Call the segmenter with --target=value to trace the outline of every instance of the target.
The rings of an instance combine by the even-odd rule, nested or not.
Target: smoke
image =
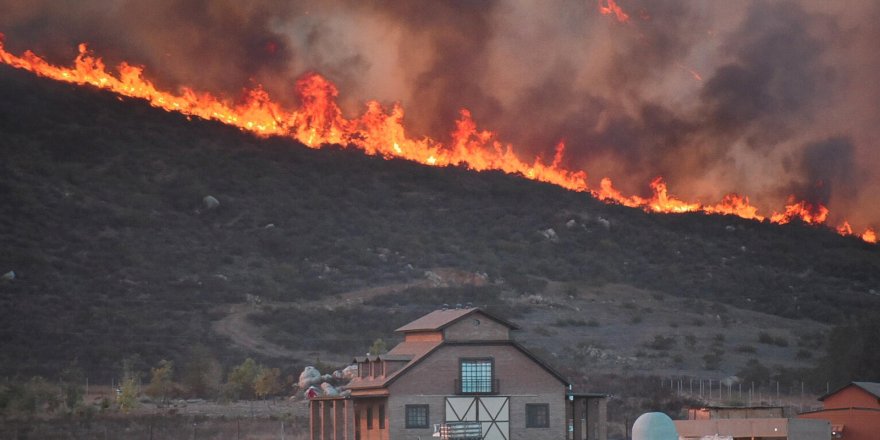
[[[447,140],[460,108],[469,108],[481,128],[495,131],[524,158],[551,157],[557,141],[567,142],[565,166],[589,171],[591,184],[608,175],[624,192],[646,194],[648,181],[662,174],[677,197],[712,202],[732,191],[748,194],[766,213],[780,208],[789,194],[828,204],[832,211],[858,225],[877,224],[880,210],[872,200],[880,185],[876,144],[880,129],[880,87],[874,79],[879,68],[880,6],[874,2],[831,2],[814,0],[723,2],[686,2],[678,0],[618,0],[631,19],[626,24],[599,13],[596,1],[551,0],[536,2],[465,1],[421,2],[334,0],[155,0],[0,0],[0,28],[11,51],[32,49],[58,63],[70,62],[78,42],[87,42],[111,64],[124,60],[147,66],[147,76],[169,89],[183,86],[239,97],[242,89],[261,83],[274,98],[292,105],[294,79],[311,70],[323,74],[339,85],[342,109],[351,117],[360,112],[366,99],[403,103],[409,135]]]

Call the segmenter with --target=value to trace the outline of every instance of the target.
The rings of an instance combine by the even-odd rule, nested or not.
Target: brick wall
[[[405,404],[429,404],[429,421],[431,425],[445,422],[445,397],[455,395],[455,381],[459,375],[459,358],[490,357],[494,359],[495,376],[499,381],[499,396],[509,396],[510,426],[510,440],[536,440],[565,438],[565,385],[511,344],[499,345],[449,345],[442,347],[389,386],[390,396],[388,400],[389,433],[391,438],[400,440],[431,437],[432,429],[405,429]],[[526,428],[525,406],[528,402],[549,404],[550,428]]]

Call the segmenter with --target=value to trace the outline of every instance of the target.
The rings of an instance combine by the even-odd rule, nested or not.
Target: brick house
[[[823,409],[799,414],[798,418],[826,420],[831,423],[833,438],[848,440],[875,440],[880,438],[880,383],[872,382],[853,382],[818,399],[823,402]]]
[[[518,326],[478,308],[436,310],[396,330],[405,336],[402,342],[384,355],[357,357],[358,376],[349,383],[350,396],[317,398],[310,401],[311,440],[395,440],[440,438],[456,439],[516,440],[569,439],[606,440],[606,404],[604,395],[587,393],[573,394],[565,378],[512,339],[510,333]]]

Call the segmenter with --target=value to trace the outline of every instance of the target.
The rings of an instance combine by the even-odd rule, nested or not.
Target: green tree
[[[383,354],[387,352],[387,346],[384,340],[378,337],[369,348],[369,353],[372,355],[378,355]]]
[[[117,402],[119,409],[126,413],[138,406],[137,398],[140,392],[140,383],[142,375],[141,368],[143,361],[137,353],[122,360],[122,379],[117,396]]]
[[[277,394],[281,391],[280,370],[277,368],[262,368],[260,372],[256,377],[254,387],[255,393],[258,398],[264,399],[269,396],[273,396]]]
[[[41,376],[35,376],[26,382],[17,384],[11,384],[8,396],[8,405],[13,409],[28,414],[34,414],[42,410],[50,412],[54,411],[60,403],[58,388],[54,386]]]
[[[256,379],[259,374],[262,367],[255,362],[252,358],[247,358],[242,364],[236,367],[229,373],[227,381],[227,387],[228,397],[236,400],[244,398],[249,399],[253,398],[254,394],[254,386]]]
[[[825,356],[820,362],[818,369],[819,375],[836,386],[841,386],[852,381],[880,381],[880,371],[877,367],[880,363],[880,321],[871,316],[851,320],[845,324],[834,327],[830,333]]]
[[[59,380],[63,402],[67,409],[71,413],[82,403],[84,396],[84,387],[85,377],[83,371],[74,361],[61,372]]]
[[[771,373],[770,369],[762,364],[758,359],[753,358],[748,360],[745,366],[737,372],[737,376],[747,383],[762,383],[769,380]]]
[[[182,384],[189,395],[207,398],[214,397],[219,389],[222,381],[222,369],[220,364],[207,347],[201,344],[197,344],[191,348],[188,358],[183,368],[181,380]]]
[[[162,359],[159,363],[157,367],[151,368],[151,380],[145,391],[147,395],[153,398],[160,398],[162,403],[165,403],[169,394],[173,387],[173,362]]]
[[[140,385],[137,379],[133,377],[129,377],[122,382],[117,398],[117,402],[119,409],[126,413],[138,406],[137,395],[138,397]]]

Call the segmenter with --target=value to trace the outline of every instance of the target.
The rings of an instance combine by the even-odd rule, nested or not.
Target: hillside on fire
[[[97,382],[110,383],[126,359],[136,354],[146,367],[166,358],[185,363],[195,345],[207,349],[225,369],[248,356],[295,371],[308,363],[346,363],[378,339],[392,337],[395,328],[431,310],[471,303],[516,321],[522,328],[519,339],[573,376],[589,382],[597,373],[647,375],[685,372],[720,377],[751,371],[766,375],[815,367],[826,354],[825,340],[831,329],[880,310],[880,247],[826,228],[797,223],[779,225],[722,215],[653,213],[595,200],[592,196],[498,172],[474,172],[462,167],[430,167],[402,160],[388,160],[339,147],[314,150],[286,137],[259,138],[229,126],[159,110],[142,101],[42,79],[2,65],[0,72],[0,272],[0,375],[54,375],[75,361]]]

